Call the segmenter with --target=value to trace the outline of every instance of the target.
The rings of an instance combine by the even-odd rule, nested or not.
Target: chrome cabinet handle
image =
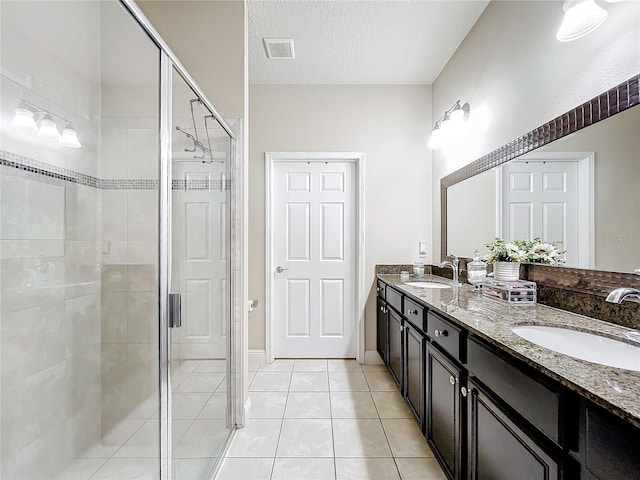
[[[381,287],[376,287],[376,292],[379,292],[383,289]]]
[[[452,375],[451,377],[450,375],[449,380],[452,385],[455,385],[456,381],[454,377]]]
[[[461,386],[461,393],[463,397],[467,397],[468,393],[468,392],[467,388],[463,386],[462,388]]]
[[[439,331],[441,330],[436,329],[434,332],[435,337],[441,337],[439,336],[446,337],[448,336],[448,332],[445,330]]]
[[[280,266],[276,267],[276,273],[281,273],[285,271],[286,271],[290,270],[288,268],[284,268]]]
[[[418,310],[410,310],[406,313],[409,315],[418,315]]]

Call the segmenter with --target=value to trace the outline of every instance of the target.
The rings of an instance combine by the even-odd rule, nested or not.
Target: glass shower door
[[[169,292],[181,295],[181,325],[171,329],[171,368],[173,432],[173,479],[208,479],[229,436],[231,429],[231,381],[229,356],[230,350],[230,230],[229,226],[230,190],[229,176],[231,140],[199,97],[174,69],[172,77],[171,219],[171,272]]]
[[[102,479],[155,479],[160,471],[159,429],[158,260],[159,57],[160,49],[118,1],[95,2],[1,1],[0,6],[0,440],[0,477],[7,480]]]

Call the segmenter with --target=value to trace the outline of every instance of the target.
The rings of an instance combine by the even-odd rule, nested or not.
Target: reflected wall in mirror
[[[446,252],[471,258],[475,249],[486,254],[486,244],[497,235],[507,240],[539,237],[546,241],[561,241],[561,249],[566,250],[564,266],[630,273],[640,266],[640,109],[635,106],[504,164],[449,186],[446,190]]]

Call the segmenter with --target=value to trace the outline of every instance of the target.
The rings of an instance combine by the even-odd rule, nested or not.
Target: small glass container
[[[487,274],[487,264],[480,259],[480,255],[478,250],[475,250],[474,254],[473,261],[467,264],[467,278],[469,283],[473,285],[476,289],[480,288]]]
[[[417,278],[422,278],[424,277],[425,269],[424,263],[420,260],[416,260],[414,263],[413,270],[414,276]]]
[[[409,279],[409,272],[407,271],[401,271],[400,273],[400,277],[401,281],[408,281]]]

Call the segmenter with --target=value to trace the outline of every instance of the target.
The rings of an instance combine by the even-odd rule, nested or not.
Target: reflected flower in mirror
[[[494,264],[498,262],[524,262],[554,265],[562,265],[564,261],[563,255],[566,251],[559,251],[558,246],[561,242],[543,242],[538,236],[532,240],[515,240],[511,242],[506,242],[497,236],[492,242],[486,244],[488,251],[484,258],[488,263]]]

